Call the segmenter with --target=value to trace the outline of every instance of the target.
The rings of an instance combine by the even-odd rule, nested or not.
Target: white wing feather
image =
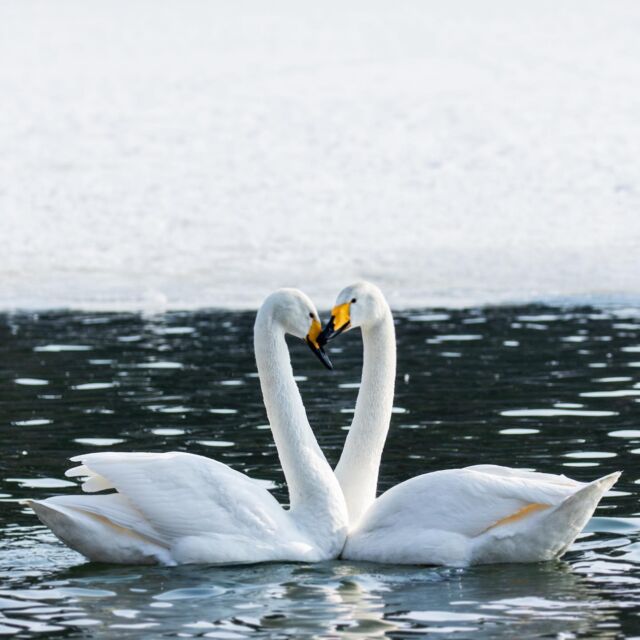
[[[478,535],[503,519],[511,516],[531,504],[557,505],[565,498],[575,492],[582,485],[563,477],[516,470],[489,465],[483,465],[464,469],[444,470],[418,476],[395,486],[379,497],[365,515],[358,527],[359,533],[384,528],[438,529],[467,536]]]
[[[165,544],[190,536],[215,536],[225,534],[240,538],[244,535],[254,537],[258,531],[264,536],[290,526],[286,519],[286,514],[271,494],[248,477],[217,461],[200,456],[181,452],[159,453],[126,453],[106,452],[81,455],[71,459],[83,463],[67,473],[72,476],[79,475],[89,476],[88,484],[84,489],[91,491],[95,485],[115,488],[144,519],[146,523]]]
[[[534,562],[558,557],[565,551],[582,529],[607,489],[614,484],[620,474],[614,473],[587,484],[578,483],[565,477],[488,465],[481,465],[462,469],[438,471],[413,478],[394,487],[376,499],[361,521],[349,535],[342,557],[347,559],[406,564],[439,564],[461,566],[477,563],[498,562]]]

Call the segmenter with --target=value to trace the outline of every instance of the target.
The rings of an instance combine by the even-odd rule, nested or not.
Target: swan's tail
[[[585,485],[555,506],[533,511],[529,516],[499,527],[492,528],[476,538],[472,555],[474,564],[480,564],[496,562],[532,562],[551,559],[559,557],[566,551],[588,522],[604,494],[613,486],[620,476],[620,472],[615,472]]]
[[[32,508],[42,523],[49,527],[60,540],[89,559],[97,562],[136,564],[173,564],[167,548],[159,542],[133,528],[133,522],[140,519],[140,515],[134,512],[118,494],[95,496],[59,496],[41,500],[25,500],[24,504]],[[131,523],[131,527],[122,526]]]

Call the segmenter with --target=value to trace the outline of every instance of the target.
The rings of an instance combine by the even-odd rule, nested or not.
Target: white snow
[[[0,308],[88,307],[107,308],[255,307],[276,286],[299,286],[325,308],[341,288],[360,276],[380,283],[395,307],[563,299],[640,301],[640,4],[635,1],[423,1],[234,2],[119,0],[106,3],[21,1],[0,3]]]

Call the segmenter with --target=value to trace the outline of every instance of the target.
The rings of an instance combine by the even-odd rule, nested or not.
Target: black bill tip
[[[333,366],[328,356],[323,348],[324,344],[319,339],[320,335],[317,341],[317,345],[313,343],[311,339],[307,337],[306,342],[309,347],[316,356],[325,367],[329,370],[333,370]]]

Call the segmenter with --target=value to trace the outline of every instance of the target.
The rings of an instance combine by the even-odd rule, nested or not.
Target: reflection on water
[[[261,480],[284,502],[286,491],[262,403],[252,355],[252,314],[223,312],[176,313],[149,317],[125,314],[51,313],[0,317],[0,467],[0,635],[30,636],[137,637],[416,637],[427,633],[442,637],[506,638],[557,637],[613,638],[637,634],[640,627],[640,510],[637,505],[638,459],[640,452],[640,319],[637,312],[527,307],[405,313],[396,318],[399,354],[396,405],[381,472],[381,490],[424,471],[482,463],[496,463],[567,474],[584,481],[620,469],[625,473],[563,561],[542,564],[490,566],[465,569],[384,566],[335,562],[312,565],[271,564],[245,567],[122,567],[92,564],[59,543],[18,500],[77,491],[64,476],[69,456],[88,450],[186,450],[218,459]],[[333,348],[334,374],[324,371],[302,343],[291,342],[294,366],[312,424],[331,462],[336,463],[356,397],[361,363],[361,342],[354,331]]]

